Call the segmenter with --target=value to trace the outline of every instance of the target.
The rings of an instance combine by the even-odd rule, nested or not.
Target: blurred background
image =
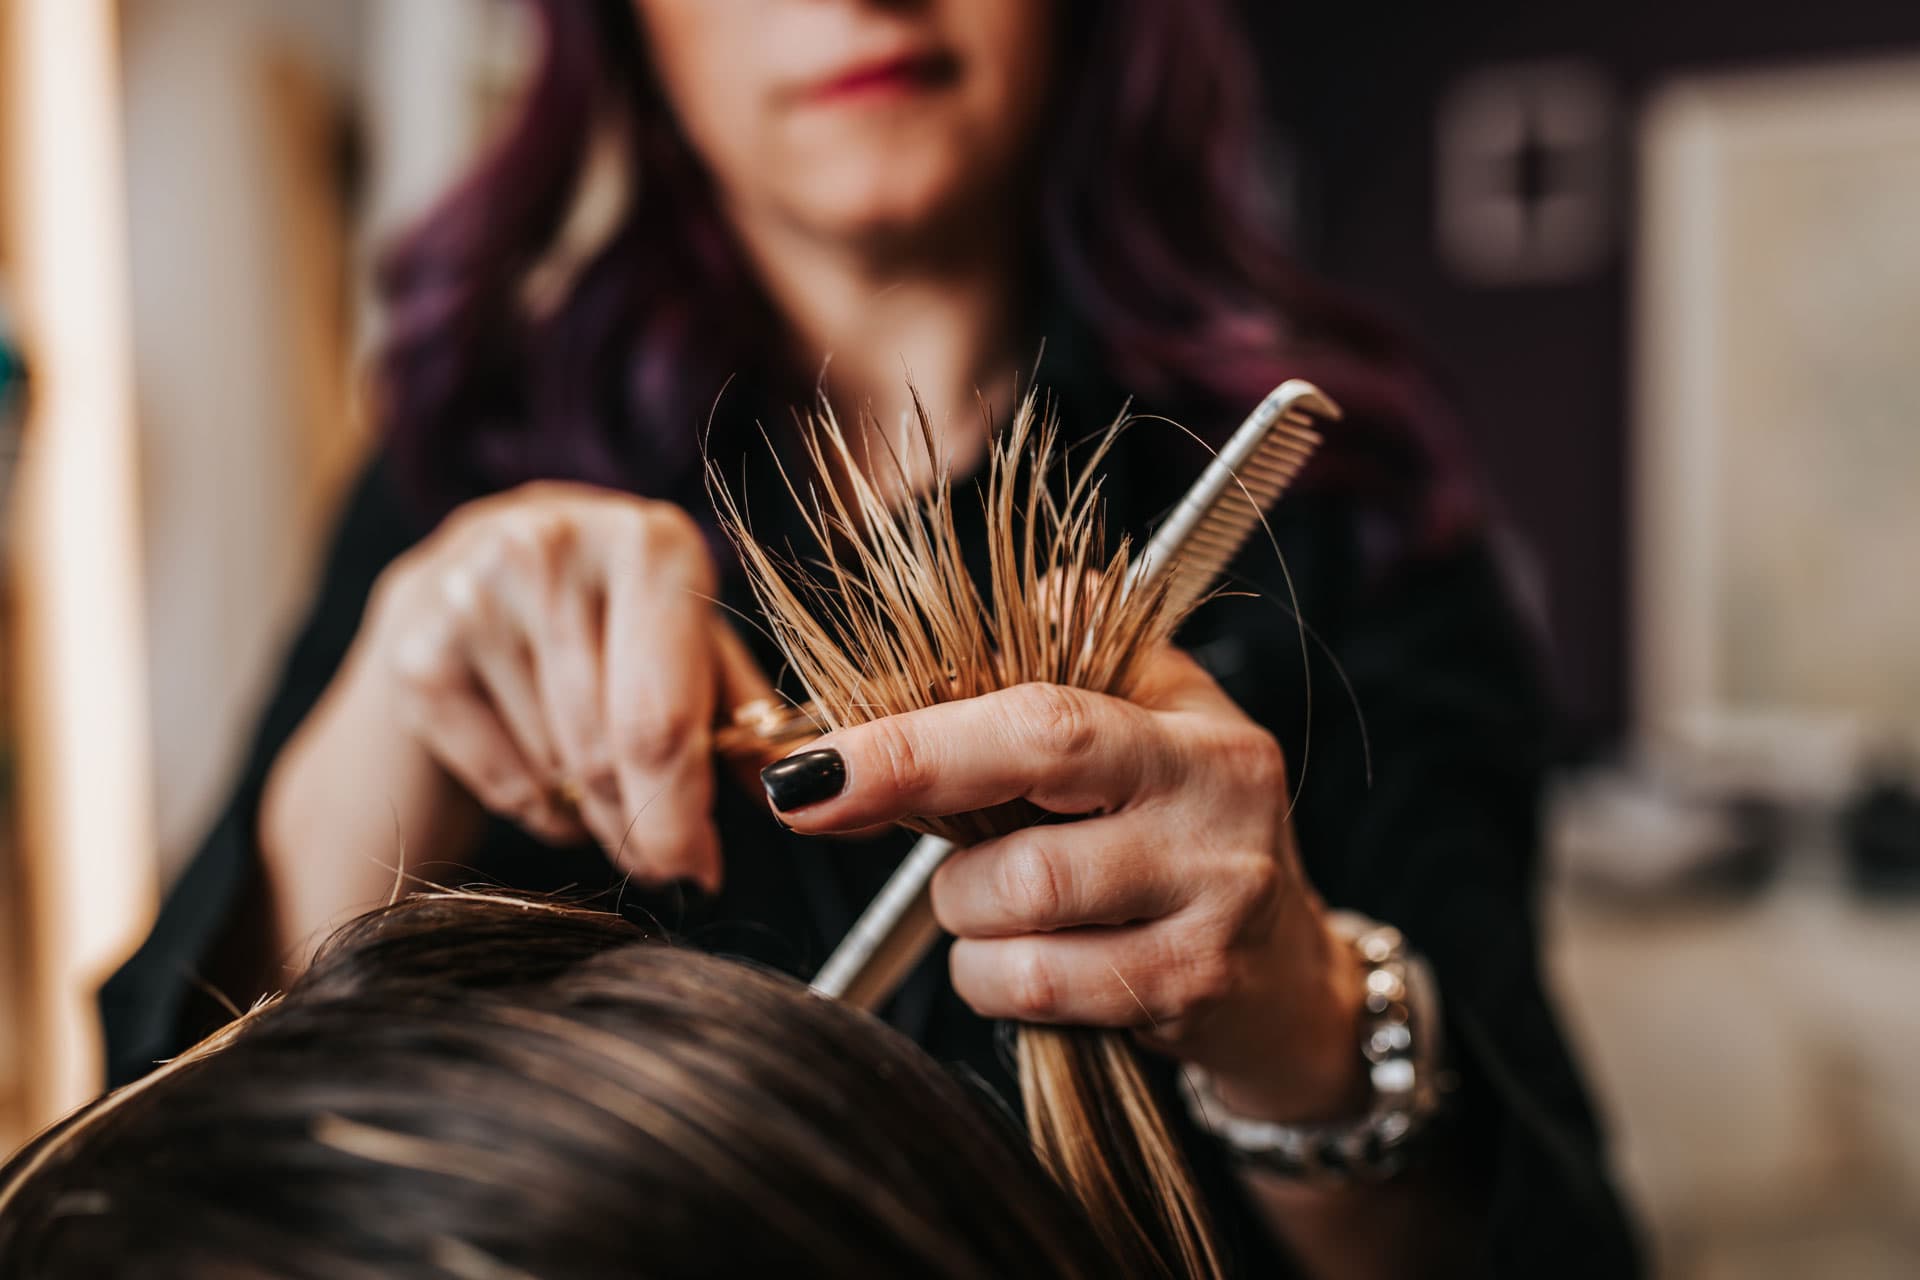
[[[1904,0],[1485,3],[1444,6],[1249,5],[1272,109],[1271,162],[1300,257],[1398,319],[1451,377],[1502,513],[1510,565],[1548,644],[1570,721],[1544,849],[1549,966],[1664,1276],[1920,1275],[1920,849],[1920,78],[1920,5]],[[211,821],[365,435],[359,360],[378,334],[366,287],[372,251],[459,170],[528,63],[533,34],[507,0],[0,0],[0,646],[0,1149],[91,1093],[98,1071],[91,992],[144,931],[155,901]]]

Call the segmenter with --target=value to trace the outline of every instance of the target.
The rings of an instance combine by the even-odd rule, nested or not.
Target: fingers
[[[582,838],[580,825],[554,803],[548,773],[529,758],[526,742],[507,724],[499,698],[474,665],[475,647],[468,641],[475,603],[470,600],[418,619],[394,652],[399,714],[436,760],[487,809],[517,821],[542,839],[558,842]],[[527,717],[524,708],[530,682],[525,671],[496,661],[494,677],[508,701],[519,707],[535,750],[539,750],[538,716]]]
[[[808,832],[847,831],[912,817],[954,814],[1024,799],[1049,812],[1080,814],[1116,809],[1167,784],[1177,763],[1172,746],[1149,713],[1121,700],[1054,685],[1033,684],[881,719],[825,736],[804,754],[834,753],[840,767],[815,773],[838,783],[837,792],[823,796],[823,786],[769,786],[769,794],[791,827]],[[773,781],[792,777],[802,757],[794,756],[771,767]]]
[[[495,713],[488,695],[470,681],[464,686],[444,685],[416,696],[412,728],[443,767],[488,810],[514,820],[540,839],[556,844],[577,841],[585,834],[575,820],[556,804],[544,776],[529,765],[510,732]]]
[[[703,547],[688,548],[683,539],[699,539],[689,528],[654,531],[605,564],[604,715],[626,830],[616,852],[621,864],[649,883],[687,877],[713,891],[720,883],[719,848],[711,816],[714,786],[711,737],[716,691],[710,606],[702,596],[708,586]]]
[[[518,621],[493,591],[483,590],[473,573],[457,568],[446,575],[442,587],[456,630],[439,638],[441,645],[455,645],[514,741],[521,759],[541,778],[551,778],[560,760],[548,730],[534,674],[532,658]]]
[[[612,853],[625,836],[627,824],[608,740],[603,695],[600,601],[598,584],[571,572],[548,593],[543,607],[532,610],[527,621],[532,639],[533,664],[544,720],[557,754],[557,779],[597,842]]]
[[[485,572],[475,576],[484,587],[461,589],[475,579],[464,565],[450,571],[444,588],[459,620],[467,658],[490,706],[507,728],[522,757],[550,799],[548,807],[563,820],[570,839],[592,838],[611,853],[627,828],[608,751],[601,703],[597,583],[579,569],[576,538],[569,528],[563,533],[546,531],[529,546],[522,542],[493,552]],[[550,820],[533,831],[544,836],[562,828]]]
[[[1160,711],[1216,712],[1239,716],[1239,708],[1205,669],[1189,653],[1169,643],[1158,648],[1144,664],[1132,693],[1132,700],[1138,705]]]
[[[610,849],[615,861],[643,884],[658,884],[678,879],[690,880],[710,893],[720,890],[722,865],[718,837],[711,814],[714,790],[713,761],[704,753],[681,753],[672,764],[630,778],[622,784],[620,805],[627,821],[619,839]]]
[[[464,506],[390,578],[382,635],[389,637],[413,729],[448,770],[489,809],[518,819],[544,839],[579,840],[589,833],[638,878],[653,884],[687,876],[717,888],[720,857],[710,815],[713,787],[709,739],[715,692],[706,596],[714,587],[707,549],[691,519],[675,508],[576,486],[534,485]]]
[[[950,967],[955,990],[980,1016],[1026,1022],[1138,1028],[1163,1027],[1205,1011],[1231,992],[1234,982],[1229,953],[1219,949],[1182,945],[1182,931],[1168,921],[1154,924],[995,939],[960,939],[951,950]]]
[[[931,886],[933,910],[942,927],[960,938],[996,938],[1089,925],[1118,925],[1164,917],[1191,900],[1192,889],[1161,847],[1165,841],[1128,816],[1111,816],[1070,823],[1034,827],[953,854],[938,871]]]

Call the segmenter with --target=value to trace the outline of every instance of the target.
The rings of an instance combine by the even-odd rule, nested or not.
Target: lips
[[[913,52],[873,59],[850,67],[818,82],[803,93],[805,100],[816,103],[842,102],[915,93],[950,83],[957,72],[957,63],[952,55],[938,52]]]

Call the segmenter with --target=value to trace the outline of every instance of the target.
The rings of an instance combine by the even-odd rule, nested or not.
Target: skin
[[[998,0],[907,3],[769,3],[765,0],[639,0],[637,7],[669,102],[685,134],[713,173],[736,220],[867,257],[888,256],[919,269],[931,244],[958,233],[955,260],[971,259],[975,237],[964,231],[982,213],[1002,214],[1041,109],[1052,56],[1051,5]],[[906,55],[941,63],[924,87],[875,85],[862,92],[834,92],[844,74]]]
[[[721,884],[725,865],[710,816],[716,786],[710,732],[717,713],[765,690],[706,602],[718,576],[689,517],[670,505],[578,486],[537,484],[468,504],[383,574],[346,663],[270,773],[259,826],[271,940],[298,962],[325,927],[386,898],[397,846],[410,867],[462,858],[489,810],[554,843],[589,835],[640,882]],[[846,756],[849,782],[839,797],[784,817],[802,832],[841,832],[1023,796],[1056,813],[1101,815],[1016,834],[958,854],[934,882],[935,912],[957,939],[951,966],[956,991],[983,1016],[1134,1028],[1148,1044],[1208,1069],[1235,1110],[1284,1122],[1343,1118],[1364,1102],[1356,1043],[1360,975],[1303,873],[1286,819],[1286,768],[1278,745],[1183,654],[1166,652],[1137,704],[1035,685],[851,729],[821,742]],[[789,325],[795,359],[824,368],[835,403],[895,422],[912,373],[959,465],[985,448],[978,396],[1004,407],[1032,344],[1016,327],[1020,189],[1052,55],[1051,5],[1020,0],[636,0],[657,70],[678,120],[713,173],[732,227]],[[1423,1227],[1435,1200],[1407,1182],[1351,1192],[1258,1187],[1273,1226],[1315,1275],[1408,1275],[1448,1264]],[[930,56],[940,74],[853,94],[820,93],[849,71],[904,51]]]
[[[1039,336],[1017,332],[1016,262],[1024,229],[1013,215],[1041,117],[1053,52],[1051,5],[1017,0],[810,3],[805,0],[639,0],[636,7],[673,113],[710,171],[732,226],[775,304],[790,322],[798,366],[825,368],[827,385],[843,411],[864,408],[889,427],[908,409],[904,370],[949,430],[945,446],[957,468],[977,460],[987,440],[978,399],[1008,406]],[[931,83],[834,93],[844,75],[904,55],[927,57],[945,68]],[[925,461],[909,450],[909,468]]]
[[[799,832],[835,833],[919,815],[956,813],[1023,799],[1052,814],[1096,816],[1038,826],[959,851],[937,872],[931,891],[936,918],[957,940],[950,959],[955,990],[978,1012],[995,1018],[1136,1028],[1143,1041],[1212,1072],[1237,1108],[1280,1120],[1304,1120],[1337,1113],[1353,1099],[1353,1015],[1360,1001],[1356,972],[1323,926],[1324,909],[1302,874],[1287,819],[1286,767],[1279,748],[1186,654],[1170,648],[1158,656],[1133,702],[1040,683],[905,714],[825,736],[808,749],[837,749],[847,763],[847,783],[837,797],[781,816]]]

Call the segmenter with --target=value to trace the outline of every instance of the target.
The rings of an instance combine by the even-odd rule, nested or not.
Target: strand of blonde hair
[[[923,403],[914,395],[915,447],[933,463],[934,485],[924,497],[903,506],[892,502],[862,460],[900,461],[881,430],[863,423],[868,438],[856,441],[824,404],[800,432],[808,476],[780,473],[814,544],[804,564],[757,542],[740,507],[716,472],[710,487],[773,633],[824,729],[837,729],[942,702],[1040,681],[1125,697],[1132,691],[1144,659],[1169,640],[1184,616],[1161,587],[1128,588],[1131,541],[1107,549],[1099,465],[1125,423],[1116,422],[1076,468],[1060,443],[1057,425],[1030,393],[991,449],[985,495],[990,564],[984,595],[969,573],[956,521],[954,485]],[[1052,1173],[1085,1207],[1096,1229],[1134,1274],[1181,1280],[1215,1280],[1223,1271],[1203,1199],[1128,1033],[1110,1030],[1022,1026],[1016,1036],[1020,1084],[1032,1142]],[[908,825],[966,846],[1030,825],[1046,815],[1018,801],[969,814],[924,816]]]

